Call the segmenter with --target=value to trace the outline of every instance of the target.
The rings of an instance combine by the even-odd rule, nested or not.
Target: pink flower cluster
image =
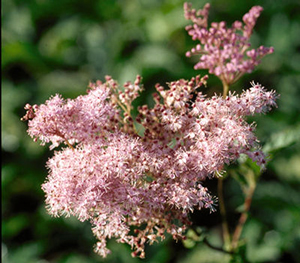
[[[164,239],[167,232],[175,239],[183,238],[186,229],[190,223],[188,214],[195,209],[209,208],[213,212],[215,201],[203,183],[208,177],[221,176],[225,165],[232,163],[244,153],[263,167],[265,163],[265,157],[254,134],[255,125],[246,123],[245,116],[266,112],[275,105],[276,95],[274,91],[267,91],[259,84],[252,83],[252,87],[239,95],[230,93],[225,98],[217,95],[207,99],[199,89],[206,84],[207,76],[197,76],[188,81],[182,79],[169,83],[167,89],[160,85],[156,85],[157,92],[153,96],[155,103],[153,109],[145,105],[138,107],[138,115],[134,118],[132,114],[132,103],[139,95],[142,90],[141,77],[137,77],[134,83],[128,82],[122,87],[108,75],[105,82],[92,83],[86,95],[71,99],[65,100],[58,94],[39,106],[26,104],[25,108],[27,112],[23,119],[28,121],[28,133],[35,140],[39,139],[42,145],[52,142],[51,149],[63,144],[69,146],[60,148],[47,163],[49,174],[42,188],[45,193],[48,212],[54,216],[75,216],[82,221],[89,220],[92,225],[92,231],[98,240],[94,251],[105,257],[109,252],[106,245],[107,238],[115,237],[120,242],[129,244],[133,250],[132,255],[144,258],[144,244]],[[185,11],[199,24],[205,25],[206,19],[197,18],[193,11]],[[207,7],[199,13],[206,18]],[[250,12],[247,21],[256,16]],[[215,42],[218,42],[219,34],[214,34]]]
[[[105,138],[107,131],[114,127],[113,122],[109,122],[108,120],[113,120],[117,113],[112,106],[111,103],[106,102],[107,97],[109,90],[106,86],[102,89],[98,89],[90,90],[87,95],[78,97],[74,100],[64,100],[60,95],[56,95],[40,106],[34,105],[32,108],[29,104],[25,107],[28,111],[27,115],[31,115],[31,120],[28,124],[29,128],[28,132],[31,137],[37,137],[41,140],[43,144],[51,142],[52,144],[51,148],[55,148],[62,142],[70,144],[89,142]],[[47,125],[39,125],[44,122]],[[98,108],[100,104],[102,108]],[[29,118],[26,115],[24,118]]]
[[[260,63],[261,58],[268,54],[273,53],[274,49],[271,47],[267,47],[261,46],[256,49],[250,49],[250,44],[249,39],[258,18],[263,8],[259,6],[252,7],[250,11],[243,16],[243,23],[237,20],[233,23],[231,28],[227,28],[225,22],[223,21],[219,23],[213,22],[210,28],[208,28],[208,17],[210,4],[206,4],[202,10],[197,11],[191,7],[191,3],[185,3],[184,7],[185,11],[185,17],[193,22],[193,26],[187,26],[186,29],[193,40],[197,40],[201,43],[185,54],[189,57],[193,54],[200,54],[200,61],[195,65],[194,69],[208,69],[210,74],[213,74],[219,77],[223,83],[229,85],[233,83],[245,73],[249,73],[253,71],[254,67]]]
[[[158,93],[154,95],[155,105],[151,110],[145,105],[139,108],[140,113],[136,119],[144,129],[144,135],[140,137],[131,122],[126,122],[118,109],[121,104],[124,109],[127,102],[123,95],[129,93],[133,86],[137,89],[138,85],[125,84],[124,92],[116,93],[116,82],[108,77],[107,82],[94,84],[87,95],[65,101],[59,96],[54,96],[44,104],[39,106],[27,106],[27,119],[30,115],[28,134],[35,138],[39,138],[43,144],[50,141],[55,146],[63,142],[68,142],[69,147],[56,151],[54,157],[48,160],[49,175],[42,187],[46,194],[46,202],[49,213],[55,216],[75,216],[82,221],[89,220],[93,226],[93,231],[98,240],[96,251],[103,256],[107,255],[106,238],[117,237],[119,242],[127,242],[134,250],[133,255],[144,256],[144,246],[146,242],[152,243],[159,238],[163,239],[166,231],[176,238],[182,238],[187,225],[189,225],[188,212],[205,207],[213,210],[213,199],[202,184],[205,179],[221,173],[224,165],[236,160],[241,154],[246,154],[260,165],[265,163],[264,155],[260,150],[253,132],[254,126],[249,124],[244,120],[244,116],[268,110],[270,106],[274,106],[276,97],[273,91],[268,92],[257,83],[239,96],[231,94],[225,99],[216,95],[207,99],[198,89],[208,78],[198,76],[189,81],[181,80],[170,83],[167,90],[158,84],[156,88],[164,102],[160,102]],[[130,231],[131,225],[136,228],[133,235]],[[192,96],[196,96],[195,102],[191,101]]]

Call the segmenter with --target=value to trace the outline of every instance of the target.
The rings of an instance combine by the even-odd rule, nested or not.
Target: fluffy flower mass
[[[184,7],[186,19],[191,20],[194,24],[186,27],[186,29],[193,40],[198,40],[200,43],[196,45],[196,47],[186,53],[187,57],[193,54],[200,54],[200,61],[193,67],[196,69],[208,69],[210,74],[218,76],[221,80],[229,85],[233,83],[245,73],[250,73],[260,62],[261,58],[268,54],[273,53],[274,49],[271,47],[267,47],[261,46],[256,49],[250,49],[250,44],[249,40],[257,20],[263,8],[259,6],[255,6],[250,9],[250,11],[243,16],[243,23],[237,20],[233,23],[231,28],[227,28],[225,22],[223,21],[219,23],[213,22],[210,28],[208,28],[208,17],[210,6],[210,4],[206,4],[202,10],[198,10],[192,9],[191,4],[185,3]]]
[[[45,193],[48,212],[54,216],[75,216],[82,221],[89,220],[93,226],[92,231],[98,240],[94,251],[105,257],[109,251],[106,246],[106,239],[114,237],[120,242],[129,244],[132,248],[132,256],[144,257],[144,244],[164,239],[167,232],[175,239],[184,238],[184,232],[190,224],[188,213],[196,209],[206,208],[214,210],[214,199],[203,184],[204,180],[221,174],[225,165],[233,162],[243,153],[263,167],[265,163],[265,158],[253,133],[255,126],[246,122],[245,116],[265,112],[275,105],[276,96],[274,91],[267,91],[259,84],[253,83],[251,88],[238,95],[230,93],[225,97],[216,95],[207,99],[200,89],[207,82],[207,76],[197,76],[189,80],[180,80],[169,83],[167,89],[158,84],[154,96],[155,105],[152,109],[146,105],[140,106],[136,118],[132,116],[132,102],[142,90],[141,77],[138,76],[134,83],[128,82],[121,87],[110,77],[106,77],[106,81],[91,84],[87,94],[73,99],[65,100],[58,94],[41,105],[26,105],[27,112],[23,119],[28,120],[28,135],[44,144],[50,142],[53,149],[61,144],[68,145],[56,152],[47,163],[49,174],[42,188]],[[256,65],[256,59],[243,64],[238,54],[233,67],[242,70],[248,70]],[[236,42],[241,44],[252,29],[253,17],[258,16],[255,10],[244,19],[251,22],[247,23],[245,35]],[[215,62],[211,69],[212,73],[228,71],[229,66],[225,64],[222,69],[217,69]],[[189,33],[202,40],[200,28],[189,29]],[[213,33],[206,41],[219,41],[219,33]],[[201,60],[211,64],[214,58],[208,56]],[[223,27],[214,26],[208,32],[222,30]],[[197,23],[206,26],[206,20],[197,18]],[[196,20],[194,11],[186,11],[192,19]],[[207,5],[200,15],[206,17],[208,10]],[[220,54],[228,49],[224,44]],[[216,50],[221,45],[214,45]],[[210,48],[206,45],[206,52]],[[241,28],[237,23],[236,28]]]

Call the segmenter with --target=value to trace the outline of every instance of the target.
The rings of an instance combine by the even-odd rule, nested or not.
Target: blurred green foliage
[[[69,263],[84,262],[142,262],[130,257],[130,248],[114,241],[108,242],[113,253],[105,260],[93,253],[92,247],[95,242],[88,223],[81,223],[73,218],[52,218],[45,212],[43,191],[39,188],[46,176],[45,162],[53,153],[33,142],[26,133],[26,124],[20,121],[25,112],[23,108],[26,103],[40,104],[57,92],[71,98],[84,93],[89,82],[110,75],[121,83],[134,79],[137,74],[142,75],[146,90],[137,103],[151,103],[151,94],[156,83],[163,83],[182,78],[187,79],[197,74],[205,74],[206,71],[193,71],[194,59],[185,58],[185,52],[194,45],[183,28],[188,24],[183,15],[183,1],[179,0],[89,0],[85,1],[71,0],[2,0],[2,184],[2,262],[12,263],[59,262]],[[268,115],[251,118],[257,122],[257,134],[271,158],[267,170],[261,177],[255,193],[249,217],[242,235],[245,242],[244,252],[249,262],[300,262],[300,102],[300,4],[298,0],[257,0],[233,1],[211,0],[210,19],[217,21],[226,20],[229,24],[239,19],[254,5],[264,6],[264,11],[259,19],[252,38],[254,46],[274,46],[275,53],[266,57],[256,71],[244,77],[232,87],[237,91],[248,88],[251,80],[259,82],[269,89],[275,89],[282,95],[278,101],[278,108]],[[226,262],[230,259],[226,254],[211,249],[197,238],[185,246],[170,239],[147,248],[145,262],[158,263],[176,262],[181,263]],[[218,212],[210,214],[206,210],[192,214],[194,224],[205,232],[210,243],[220,247],[222,243],[220,232],[221,220]],[[225,180],[225,196],[230,226],[234,226],[239,218],[237,209],[243,202],[240,186],[233,180]],[[216,78],[211,77],[205,90],[209,94],[221,91],[221,86]],[[201,8],[206,2],[202,0],[192,0],[194,7]],[[206,182],[216,195],[216,180]]]

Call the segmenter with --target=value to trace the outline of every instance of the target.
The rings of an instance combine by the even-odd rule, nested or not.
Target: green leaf
[[[194,247],[198,242],[202,242],[204,238],[204,232],[202,228],[198,227],[195,229],[188,229],[186,236],[186,240],[183,240],[183,244],[186,248],[190,249]]]
[[[232,257],[230,261],[230,263],[248,263],[249,261],[247,260],[246,253],[246,243],[243,243],[243,244],[239,246],[237,251],[236,253],[232,255]]]
[[[273,134],[263,148],[263,151],[267,153],[274,153],[284,148],[286,148],[298,142],[300,142],[300,126],[299,124],[294,126],[280,132]]]

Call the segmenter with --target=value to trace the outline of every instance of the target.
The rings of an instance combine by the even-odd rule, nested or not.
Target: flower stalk
[[[232,250],[231,247],[232,247],[231,242],[231,236],[230,234],[226,216],[226,209],[224,199],[223,188],[223,184],[224,178],[218,178],[218,196],[220,213],[222,220],[222,230],[224,246],[224,250],[226,251],[230,251]]]

